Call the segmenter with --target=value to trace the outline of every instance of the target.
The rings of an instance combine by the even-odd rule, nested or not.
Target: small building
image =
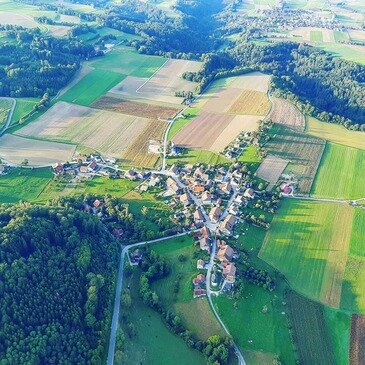
[[[203,250],[208,251],[206,252],[210,253],[211,247],[211,242],[212,242],[210,238],[208,237],[204,237],[206,238],[201,238],[199,242],[200,246],[200,249]]]
[[[253,189],[251,188],[247,188],[249,189],[246,189],[244,193],[244,197],[251,199],[254,199],[255,197],[255,193]]]
[[[228,263],[223,269],[223,276],[229,283],[233,283],[235,282],[236,268],[235,264],[233,263]]]
[[[174,164],[170,167],[169,172],[170,172],[174,174],[177,174],[179,172],[179,168]]]
[[[237,219],[234,215],[230,214],[221,222],[221,223],[219,228],[221,232],[222,233],[228,236],[231,236],[233,233],[234,227],[237,221]]]
[[[97,163],[95,162],[97,161],[92,160],[94,161],[91,161],[87,167],[89,172],[93,172],[97,171],[98,167]]]
[[[224,183],[220,185],[220,190],[225,194],[230,194],[232,190],[232,187],[230,183]]]
[[[209,228],[205,226],[201,229],[200,236],[200,238],[209,238],[211,237],[211,233]]]
[[[204,222],[204,217],[201,210],[199,209],[197,209],[194,213],[193,218],[195,223],[200,223]]]
[[[122,237],[124,233],[123,229],[121,228],[117,229],[116,227],[114,230],[113,228],[113,235],[118,238]]]
[[[197,288],[198,289],[194,289],[193,296],[195,298],[202,297],[200,296],[205,296],[207,293],[205,289]]]
[[[212,202],[212,197],[210,192],[208,191],[204,191],[201,196],[201,198],[202,204],[206,205],[210,205]]]
[[[52,166],[53,170],[56,175],[62,175],[64,172],[64,164],[63,164],[59,162],[57,163],[56,163]],[[4,167],[3,165],[0,165],[0,174],[4,171],[1,171],[1,167],[5,168]]]
[[[204,192],[205,190],[205,189],[204,185],[200,184],[195,184],[192,189],[193,191],[193,193],[198,194],[200,194]]]
[[[227,244],[223,245],[222,244],[217,254],[217,258],[222,262],[227,261],[231,261],[233,257],[234,253],[233,249]]]
[[[220,208],[218,207],[213,207],[210,212],[209,215],[209,217],[213,223],[217,223],[219,220],[222,214],[222,212]]]
[[[89,171],[87,166],[82,165],[81,167],[80,165],[80,173],[88,173]]]
[[[236,204],[241,205],[246,204],[246,202],[247,202],[245,197],[243,195],[239,194],[235,197],[234,201]]]
[[[137,180],[137,172],[133,170],[129,170],[125,173],[125,177],[133,181]]]
[[[236,215],[239,213],[239,209],[237,205],[234,203],[232,204],[231,204],[228,210],[229,214]]]
[[[283,183],[282,185],[281,183],[280,190],[283,195],[291,195],[293,193],[293,189],[291,185],[289,184]]]
[[[192,280],[194,288],[199,288],[204,285],[205,285],[205,282],[206,278],[204,274],[199,274],[194,278],[192,279],[194,280]]]
[[[181,195],[179,199],[182,204],[184,204],[184,206],[187,206],[191,204],[192,202],[188,194],[186,193],[185,193]]]
[[[205,265],[205,264],[204,260],[200,259],[198,260],[197,261],[197,269],[200,270],[204,269]]]

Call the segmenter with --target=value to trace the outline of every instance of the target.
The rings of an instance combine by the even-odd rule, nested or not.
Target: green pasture
[[[231,161],[222,155],[209,151],[203,150],[187,149],[183,154],[175,157],[167,157],[167,165],[171,165],[179,163],[186,164],[193,164],[200,163],[212,165],[227,164]]]
[[[27,115],[32,111],[33,111],[33,107],[36,105],[39,100],[40,99],[32,98],[18,98],[20,99],[16,99],[16,105],[12,118],[11,124],[15,124],[16,123]]]
[[[323,42],[323,36],[322,31],[310,31],[310,38],[311,42]]]
[[[352,148],[332,143],[327,143],[320,165],[311,190],[311,195],[317,197],[325,197],[339,199],[356,199],[365,197],[365,185],[363,181],[365,174],[365,151],[360,149]]]

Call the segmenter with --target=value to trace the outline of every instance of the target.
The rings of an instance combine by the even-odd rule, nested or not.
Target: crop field
[[[67,102],[88,106],[98,99],[101,96],[111,89],[125,78],[125,76],[121,74],[110,71],[105,70],[95,69],[88,73],[77,83],[67,91],[61,96],[60,100]]]
[[[324,50],[333,54],[338,57],[365,65],[365,47],[359,45],[341,44],[343,43],[336,44],[329,43],[325,44],[318,45],[318,47]]]
[[[10,112],[13,102],[11,99],[4,98],[0,98],[0,128],[2,128],[5,124],[8,118],[9,110]]]
[[[360,149],[365,150],[365,133],[363,132],[353,131],[349,130],[342,126],[337,124],[323,122],[315,118],[309,117],[307,121],[307,125],[306,132],[311,135],[325,140],[330,142]]]
[[[28,201],[34,201],[42,192],[52,179],[53,175],[50,168],[39,168],[35,169],[27,168],[18,168],[12,170],[10,173],[0,176],[0,203],[16,203],[21,200]]]
[[[1,12],[0,15],[0,24],[5,25],[9,24],[10,25],[14,25],[21,26],[29,28],[35,28],[39,25],[38,24],[33,18],[27,15],[20,14],[11,12]]]
[[[295,37],[299,37],[304,41],[316,43],[335,43],[334,33],[333,31],[328,29],[320,28],[302,27],[304,28],[298,28],[291,32],[291,34]]]
[[[274,155],[290,162],[286,172],[293,174],[298,182],[298,187],[297,189],[300,193],[307,194],[311,191],[311,187],[317,171],[325,146],[325,141],[293,130],[285,126],[280,126],[271,140],[265,145],[269,154]]]
[[[200,114],[200,109],[196,107],[190,107],[184,111],[184,117],[181,118],[177,118],[169,130],[168,137],[168,141],[171,141],[175,135],[185,127]]]
[[[254,115],[258,115],[265,116],[269,112],[270,108],[270,102],[266,93],[261,92],[252,90],[244,90],[239,97],[234,103],[229,110],[229,113],[236,114]]]
[[[30,166],[44,166],[51,165],[56,162],[70,161],[75,151],[76,146],[69,144],[59,143],[20,137],[14,135],[6,134],[0,138],[0,158],[10,163],[16,164],[20,164],[27,160]]]
[[[346,204],[293,200],[287,199],[274,217],[271,228],[267,234],[259,256],[284,274],[293,288],[307,296],[336,308],[354,309],[357,305],[360,310],[364,310],[365,302],[364,285],[359,270],[364,274],[365,266],[361,259],[352,258],[350,248],[363,244],[359,235],[353,235],[359,222],[364,220],[365,211],[359,209],[355,215],[355,209]],[[346,304],[343,299],[345,297],[351,298]]]
[[[365,197],[365,185],[360,177],[365,176],[365,151],[332,143],[328,143],[326,147],[310,194],[317,197],[327,197],[341,199],[357,199]]]
[[[36,121],[19,130],[18,134],[25,136],[31,136],[56,141],[72,143],[91,148],[112,157],[119,158],[134,142],[145,130],[151,121],[147,119],[106,111],[102,111],[59,101]]]
[[[290,102],[286,100],[277,98],[273,98],[273,107],[268,117],[268,119],[275,123],[284,125],[288,127],[300,131],[298,132],[303,132],[305,128],[305,119],[304,115],[300,112],[298,108]]]
[[[276,184],[287,165],[289,161],[281,159],[275,156],[269,155],[262,162],[256,172],[256,176],[268,182],[267,190],[271,190]]]
[[[148,168],[152,168],[156,166],[156,164],[159,159],[159,154],[148,153],[148,140],[155,140],[162,141],[164,133],[167,127],[167,123],[163,121],[150,120],[144,130],[140,132],[138,136],[122,155],[122,163],[126,165],[130,165]]]
[[[349,356],[351,365],[361,365],[365,363],[365,316],[360,315],[356,314],[353,314],[351,324],[351,333],[350,348],[350,352]]]
[[[252,131],[256,129],[258,121],[257,117],[237,115],[239,116],[207,113],[201,113],[201,114],[180,131],[176,135],[173,139],[174,143],[180,146],[188,148],[195,148],[207,150],[210,150],[217,153],[222,151],[241,131]]]
[[[136,102],[128,100],[120,99],[114,97],[108,96],[103,96],[91,105],[91,106],[95,108],[131,115],[148,118],[157,119],[167,119],[172,117],[176,115],[179,111],[179,109],[165,106],[160,106],[152,104]]]
[[[258,72],[253,72],[240,76],[234,77],[230,82],[229,87],[247,90],[252,90],[260,92],[266,93],[268,89],[271,76]]]
[[[321,304],[309,300],[291,291],[287,294],[286,299],[288,304],[290,321],[293,329],[293,336],[298,352],[299,359],[301,364],[315,364],[332,365],[336,363],[334,351],[324,317],[323,308]]]
[[[220,88],[214,88],[207,92],[203,94],[201,98],[206,100],[205,104],[201,107],[204,111],[212,113],[227,113],[231,107],[240,96],[243,90],[237,88],[227,87],[228,88],[222,87]]]
[[[313,42],[323,42],[323,35],[322,31],[310,31],[310,40]]]

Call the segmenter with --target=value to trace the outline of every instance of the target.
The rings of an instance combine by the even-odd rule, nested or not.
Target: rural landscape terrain
[[[0,0],[0,364],[215,365],[365,365],[365,4],[360,0]]]

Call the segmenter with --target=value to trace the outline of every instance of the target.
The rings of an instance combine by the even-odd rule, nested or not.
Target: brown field
[[[28,161],[30,166],[42,166],[51,165],[56,162],[63,162],[71,160],[72,157],[75,151],[76,146],[74,145],[43,141],[25,138],[13,135],[7,134],[0,138],[0,158],[10,163],[17,164],[21,164],[26,158]]]
[[[350,348],[349,361],[350,365],[365,365],[365,317],[357,314],[353,314],[351,324],[351,331]]]
[[[271,140],[265,146],[269,154],[274,155],[290,162],[286,170],[286,172],[294,175],[298,182],[298,191],[303,194],[309,194],[313,181],[321,159],[325,146],[325,141],[318,138],[312,137],[303,133],[295,131],[285,126],[279,126],[278,130]]]
[[[5,25],[9,24],[11,25],[15,25],[22,26],[28,28],[35,28],[39,25],[37,23],[32,17],[15,13],[7,12],[2,12],[4,13],[0,13],[0,24]]]
[[[281,124],[299,131],[302,132],[305,130],[305,119],[304,115],[300,112],[298,108],[289,101],[277,98],[273,98],[273,107],[268,117],[268,119],[276,123]]]
[[[233,115],[229,115],[205,113],[202,113],[179,132],[176,135],[173,139],[174,143],[180,146],[188,148],[198,148],[206,150],[209,150],[225,128],[233,121],[234,117]]]
[[[152,104],[143,103],[120,99],[109,96],[103,96],[91,105],[92,107],[100,109],[107,110],[115,112],[119,112],[125,114],[154,119],[167,119],[172,117],[176,115],[180,110],[180,109],[170,107],[166,107]]]
[[[119,158],[123,152],[125,152],[148,126],[151,120],[143,118],[89,108],[64,102],[58,102],[37,120],[18,131],[18,135],[39,137],[50,140],[73,143],[96,150],[108,156]]]
[[[150,79],[130,76],[110,90],[110,93],[120,95],[128,99],[141,99],[152,100],[156,102],[169,104],[172,105],[180,105],[183,99],[175,96],[175,92],[180,91],[194,91],[197,84],[183,79],[182,74],[187,71],[198,71],[201,67],[201,63],[199,62],[183,60],[175,60],[169,59]]]
[[[228,111],[236,100],[241,94],[243,90],[236,88],[218,88],[211,92],[210,92],[202,97],[207,100],[202,107],[204,111],[212,113],[224,113]]]
[[[167,127],[167,123],[166,122],[154,120],[149,123],[142,133],[139,134],[139,135],[129,147],[122,155],[123,163],[130,165],[142,167],[147,168],[153,168],[156,164],[159,159],[159,154],[148,154],[148,141],[152,139],[157,140],[163,140],[163,135]]]
[[[256,130],[258,126],[258,123],[260,118],[256,116],[248,115],[237,115],[222,131],[218,137],[213,142],[210,148],[211,151],[218,153],[222,152],[227,145],[231,142],[242,132],[252,132]]]
[[[256,115],[265,116],[269,112],[270,108],[270,102],[266,93],[258,91],[252,90],[243,90],[239,98],[235,101],[231,107],[228,112],[233,114]]]
[[[272,155],[268,155],[262,162],[255,174],[260,178],[270,183],[269,184],[266,190],[271,190],[276,184],[287,165],[288,161]]]
[[[71,28],[72,27],[57,25],[47,25],[47,27],[49,31],[53,36],[57,37],[61,37],[66,36]]]
[[[265,93],[268,91],[269,85],[270,80],[271,76],[258,72],[253,72],[248,74],[236,77],[235,76],[229,84],[229,87],[247,90],[252,90]]]

